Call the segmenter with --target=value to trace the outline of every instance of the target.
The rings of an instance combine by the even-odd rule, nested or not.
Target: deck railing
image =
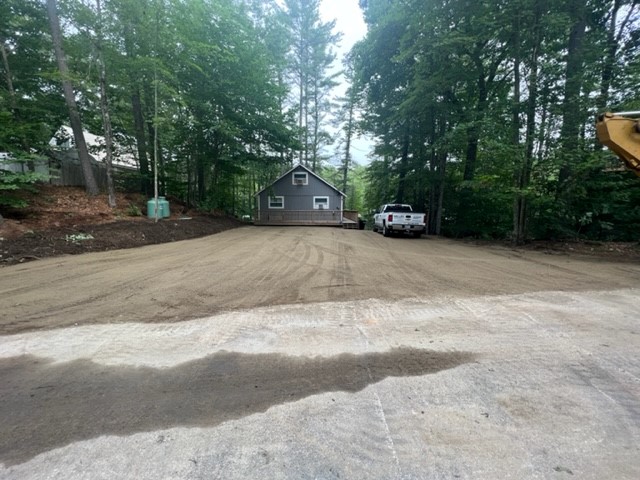
[[[313,225],[317,224],[332,225],[341,225],[343,222],[343,216],[348,221],[357,221],[357,212],[351,211],[327,210],[284,210],[280,211],[274,210],[268,210],[256,211],[254,215],[254,223],[258,225]]]
[[[346,220],[350,220],[354,222],[358,222],[358,211],[352,210],[344,210],[343,212],[343,216]]]

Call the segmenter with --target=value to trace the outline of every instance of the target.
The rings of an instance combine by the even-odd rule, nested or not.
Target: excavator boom
[[[598,140],[606,146],[622,159],[630,169],[640,176],[640,111],[634,112],[606,113],[599,115],[596,125],[596,132]]]

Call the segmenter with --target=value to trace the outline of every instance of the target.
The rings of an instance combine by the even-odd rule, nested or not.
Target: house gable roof
[[[290,169],[268,185],[263,188],[257,192],[254,196],[258,196],[270,187],[285,177],[293,172],[298,169],[302,169],[314,177],[334,190],[339,194],[344,197],[346,197],[346,194],[342,192],[337,188],[333,185],[328,182],[308,168],[301,164],[296,164]]]

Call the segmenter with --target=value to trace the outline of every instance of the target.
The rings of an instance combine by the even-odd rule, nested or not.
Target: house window
[[[295,185],[308,185],[308,174],[305,172],[294,172],[292,176],[292,183]]]
[[[269,206],[270,209],[284,209],[284,197],[282,196],[273,196],[268,198]]]
[[[325,196],[316,196],[314,197],[313,198],[313,208],[316,209],[329,209],[329,197]]]

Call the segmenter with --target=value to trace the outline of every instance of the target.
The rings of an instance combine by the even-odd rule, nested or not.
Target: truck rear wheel
[[[383,231],[382,229],[383,236],[388,237],[392,236],[390,230],[388,230],[385,223],[383,226]]]

